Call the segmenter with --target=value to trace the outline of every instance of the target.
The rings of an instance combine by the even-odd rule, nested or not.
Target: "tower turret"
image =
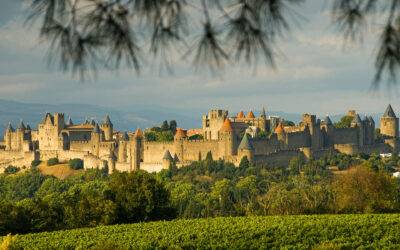
[[[139,170],[142,157],[143,137],[143,133],[141,129],[139,127],[135,132],[134,137],[133,135],[133,140],[130,141],[130,150],[131,158],[130,156],[131,162],[131,171]]]
[[[6,149],[7,150],[11,150],[12,148],[11,144],[12,138],[12,133],[15,132],[14,128],[12,126],[10,121],[5,131],[4,138]]]
[[[163,157],[162,161],[162,165],[163,169],[169,169],[172,163],[173,163],[173,159],[171,155],[169,150],[166,150]]]
[[[102,124],[101,123],[101,128],[104,132],[105,140],[107,141],[112,140],[113,136],[113,125],[110,119],[109,115],[106,115]]]
[[[365,125],[363,121],[361,119],[359,115],[360,114],[356,114],[353,119],[351,123],[351,127],[359,129],[358,130],[358,145],[360,146],[364,146],[365,144]]]
[[[118,161],[121,162],[126,162],[127,160],[127,144],[129,140],[129,136],[128,136],[127,132],[124,132],[120,140],[119,139],[118,152]]]
[[[386,137],[389,138],[398,138],[399,132],[399,120],[396,116],[390,104],[389,104],[382,117],[380,121],[380,133]]]
[[[249,138],[249,134],[245,133],[239,145],[238,150],[238,160],[240,160],[244,157],[246,156],[249,161],[252,162],[254,161],[254,149]]]
[[[97,123],[96,122],[93,131],[92,129],[91,136],[92,150],[92,154],[96,156],[99,156],[100,140],[101,135],[101,131]]]
[[[236,137],[234,133],[231,122],[228,117],[224,122],[222,126],[219,131],[219,149],[220,157],[225,159],[230,157],[231,156],[236,155],[235,145],[237,145],[236,142]]]

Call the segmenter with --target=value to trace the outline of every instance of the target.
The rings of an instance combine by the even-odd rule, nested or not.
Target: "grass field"
[[[42,174],[47,175],[51,175],[57,178],[62,180],[67,179],[67,178],[78,174],[84,171],[82,170],[77,170],[71,169],[68,163],[62,163],[51,166],[47,166],[46,162],[42,162],[38,167],[39,170]]]
[[[166,222],[156,222],[109,226],[32,234],[16,236],[16,246],[26,249],[85,249],[89,248],[104,249],[152,249],[156,248],[171,249],[191,249],[195,248],[218,249],[257,249],[261,248],[317,249],[400,249],[400,214],[381,215],[329,215],[295,216],[246,217],[181,220]]]

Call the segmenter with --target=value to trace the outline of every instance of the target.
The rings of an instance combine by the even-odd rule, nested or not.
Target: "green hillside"
[[[237,249],[268,248],[321,249],[354,249],[359,247],[381,249],[385,248],[400,249],[400,214],[382,214],[380,215],[334,215],[290,216],[250,217],[232,217],[208,219],[179,220],[167,222],[156,222],[109,226],[102,226],[93,228],[79,229],[22,235],[16,237],[16,247],[22,247],[26,249],[71,249],[80,248],[84,249],[93,247],[97,249],[122,249],[131,248],[135,249],[164,248],[174,249],[211,248],[233,248]]]

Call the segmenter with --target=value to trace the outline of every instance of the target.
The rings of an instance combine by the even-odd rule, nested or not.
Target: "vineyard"
[[[295,216],[247,217],[231,217],[208,219],[179,220],[166,222],[156,222],[120,225],[50,232],[22,235],[17,235],[15,243],[17,248],[21,247],[25,249],[84,249],[92,247],[98,249],[110,249],[177,248],[233,248],[237,249],[262,248],[291,248],[302,249],[306,248],[323,249],[354,249],[359,247],[380,249],[385,248],[400,249],[400,214],[382,214],[380,215],[329,215]]]

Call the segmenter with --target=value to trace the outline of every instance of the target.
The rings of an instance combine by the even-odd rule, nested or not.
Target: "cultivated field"
[[[93,247],[97,249],[124,249],[131,248],[135,249],[162,248],[176,249],[185,248],[216,248],[247,249],[270,248],[313,249],[353,249],[357,248],[400,249],[400,214],[382,214],[380,215],[328,215],[294,216],[245,217],[181,220],[162,222],[139,223],[127,225],[105,226],[90,228],[22,235],[16,237],[16,246],[28,249],[62,249],[89,248]]]

